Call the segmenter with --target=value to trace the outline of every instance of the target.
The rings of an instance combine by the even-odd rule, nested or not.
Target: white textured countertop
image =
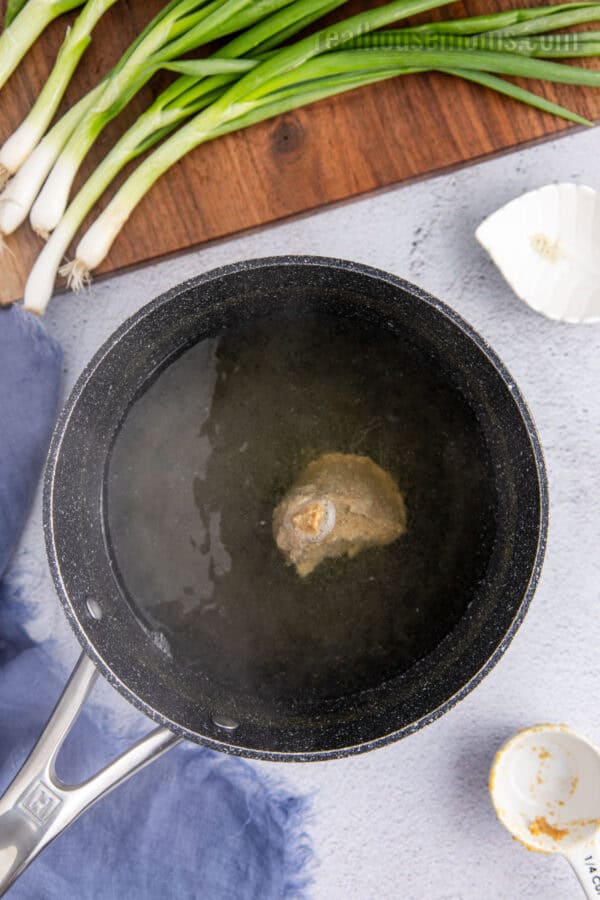
[[[519,193],[552,181],[574,181],[600,189],[598,128],[450,174],[287,223],[105,281],[78,297],[57,297],[47,316],[47,327],[65,346],[66,391],[102,342],[129,315],[162,291],[203,271],[244,258],[304,253],[343,257],[379,267],[417,283],[457,310],[491,343],[519,383],[537,421],[549,468],[551,504],[550,540],[542,579],[528,617],[502,661],[473,693],[437,723],[397,744],[354,759],[300,766],[270,765],[272,771],[315,799],[310,834],[318,856],[313,900],[481,900],[484,896],[500,900],[563,900],[580,895],[574,877],[564,861],[529,853],[517,846],[496,822],[487,794],[487,774],[496,747],[517,728],[543,721],[566,722],[600,743],[600,326],[577,327],[554,324],[531,313],[513,295],[472,236],[480,219]],[[62,632],[73,661],[78,650],[55,601],[43,555],[39,499],[20,549],[39,576],[33,589],[38,598],[47,595],[45,616],[34,628],[36,638]],[[113,691],[103,702],[124,704]]]

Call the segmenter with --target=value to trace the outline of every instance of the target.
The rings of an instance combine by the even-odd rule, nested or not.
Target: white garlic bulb
[[[476,238],[487,251],[516,294],[534,310],[552,319],[573,323],[587,323],[600,322],[600,194],[591,188],[574,184],[564,183],[548,185],[520,196],[485,219],[476,231]]]

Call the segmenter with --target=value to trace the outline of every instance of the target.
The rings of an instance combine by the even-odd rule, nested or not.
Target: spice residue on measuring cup
[[[537,816],[529,825],[529,831],[535,837],[543,835],[551,838],[556,841],[560,841],[569,834],[569,829],[562,829],[549,823],[544,816]]]

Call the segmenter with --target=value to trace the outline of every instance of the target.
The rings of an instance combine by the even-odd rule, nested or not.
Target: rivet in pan
[[[235,731],[239,726],[239,722],[231,718],[214,716],[212,718],[213,723],[218,727],[226,731]]]
[[[87,598],[86,604],[88,611],[91,617],[96,620],[101,620],[103,616],[103,612],[99,602],[94,598]]]

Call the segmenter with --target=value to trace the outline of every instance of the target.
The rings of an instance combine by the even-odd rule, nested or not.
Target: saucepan
[[[56,426],[45,476],[45,529],[48,555],[58,597],[84,651],[43,735],[0,802],[0,887],[5,890],[43,848],[92,803],[184,738],[223,752],[261,760],[302,761],[334,759],[384,746],[434,721],[473,689],[502,655],[523,619],[541,571],[547,528],[547,481],[538,435],[518,387],[489,346],[447,306],[400,278],[351,262],[313,257],[281,257],[243,262],[201,275],[156,299],[127,321],[103,346],[81,376]],[[400,540],[344,560],[330,560],[303,578],[279,556],[269,522],[271,498],[280,499],[296,463],[288,459],[284,435],[306,429],[305,461],[322,452],[369,453],[392,472],[405,495],[408,531]],[[55,775],[55,759],[99,672],[158,727],[84,784],[67,786]],[[350,333],[357,346],[332,392],[326,381],[332,371],[340,375],[338,351]],[[226,399],[224,421],[207,430],[205,415],[217,396]],[[245,489],[269,495],[258,511],[245,510]],[[239,489],[220,482],[224,461],[237,467]],[[322,438],[317,422],[336,423],[340,430]],[[224,346],[235,364],[219,368],[219,354]],[[189,582],[201,570],[210,590]],[[223,508],[210,507],[219,489]],[[244,578],[233,578],[239,556]],[[317,351],[307,355],[306,332]],[[269,380],[260,380],[275,358]],[[176,587],[174,602],[161,602]],[[370,412],[382,408],[381,422]]]

